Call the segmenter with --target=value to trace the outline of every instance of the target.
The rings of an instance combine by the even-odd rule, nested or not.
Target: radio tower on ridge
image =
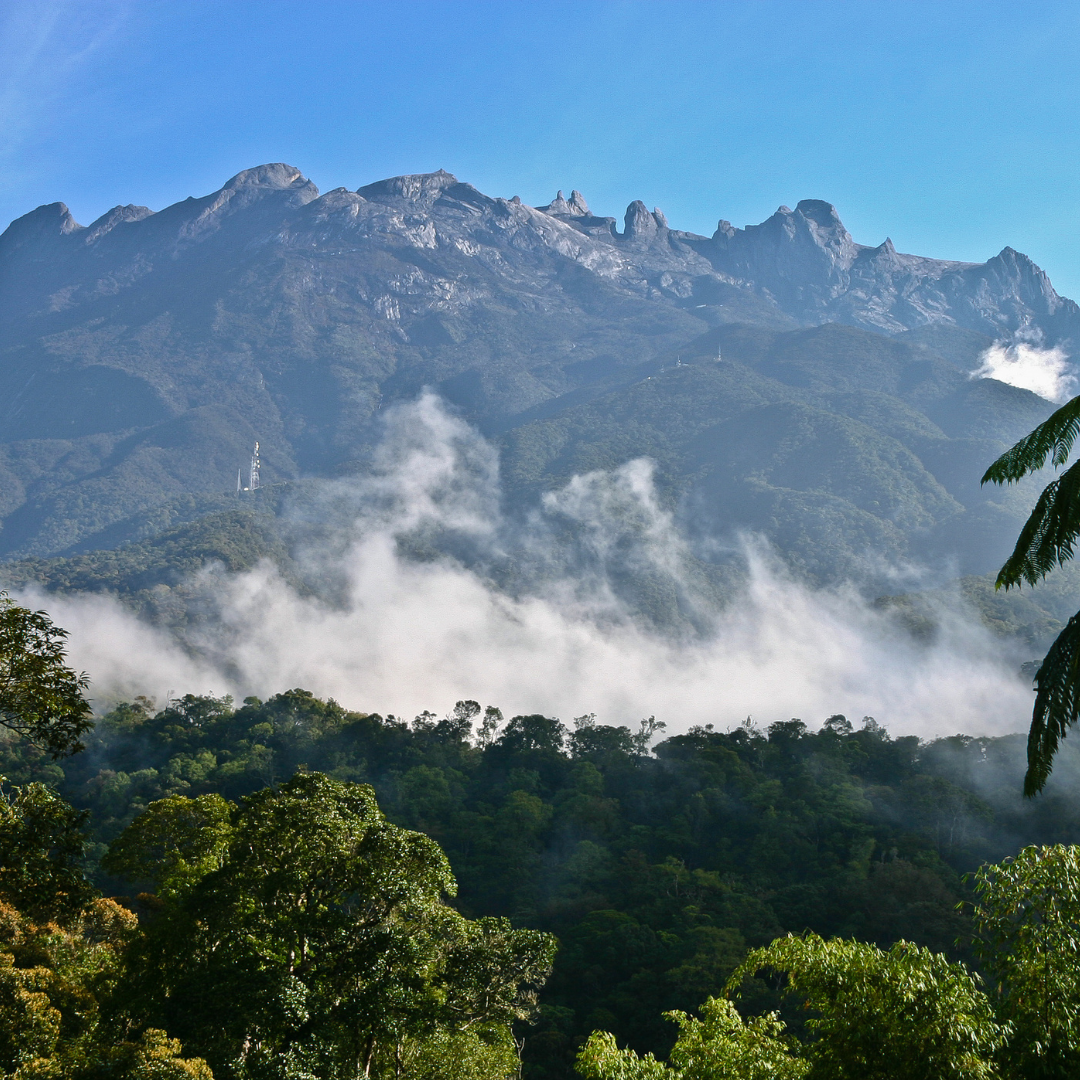
[[[255,441],[251,462],[249,490],[253,491],[259,489],[259,470],[260,466],[259,447],[259,442]]]

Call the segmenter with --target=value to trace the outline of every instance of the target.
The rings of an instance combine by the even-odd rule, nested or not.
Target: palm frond
[[[1027,745],[1028,766],[1024,782],[1024,795],[1030,798],[1041,791],[1049,777],[1059,744],[1066,736],[1067,728],[1076,723],[1080,712],[1080,611],[1071,619],[1052,645],[1035,677],[1036,698]]]
[[[1046,463],[1047,458],[1052,456],[1052,462],[1057,468],[1065,463],[1080,432],[1080,396],[1069,401],[999,458],[989,467],[982,479],[981,484],[989,482],[1003,484],[1016,482],[1029,473],[1036,471]]]
[[[1032,585],[1047,575],[1054,566],[1063,564],[1072,558],[1080,529],[1080,462],[1077,462],[1044,489],[1018,538],[1014,550],[998,574],[995,587],[1007,589],[1024,581]]]

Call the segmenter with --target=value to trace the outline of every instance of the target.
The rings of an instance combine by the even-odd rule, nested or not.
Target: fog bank
[[[507,713],[540,712],[564,718],[595,711],[601,723],[632,723],[652,713],[673,732],[708,722],[724,728],[751,715],[759,724],[798,716],[814,727],[830,714],[871,715],[895,734],[1002,734],[1027,727],[1032,693],[1015,674],[1020,658],[957,603],[939,606],[934,640],[914,639],[889,614],[866,603],[853,586],[818,591],[792,579],[760,540],[737,539],[741,579],[720,605],[701,586],[703,572],[657,498],[648,461],[580,476],[527,512],[511,514],[501,504],[497,453],[478,434],[427,396],[387,411],[384,436],[369,476],[317,484],[294,503],[286,518],[304,587],[298,587],[268,563],[236,576],[208,567],[197,580],[198,614],[180,640],[137,619],[117,601],[101,595],[54,596],[26,590],[20,601],[44,607],[70,632],[70,662],[90,673],[95,700],[210,692],[265,696],[299,686],[352,708],[411,717],[426,708],[441,714],[463,697],[498,706]],[[679,614],[676,624],[662,628],[626,598],[643,583]]]

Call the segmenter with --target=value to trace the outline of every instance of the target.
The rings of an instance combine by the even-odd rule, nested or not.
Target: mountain
[[[509,497],[528,499],[579,472],[651,456],[662,492],[692,535],[717,535],[750,528],[770,536],[793,564],[819,579],[836,578],[867,557],[952,559],[960,571],[983,573],[1000,560],[1028,506],[1031,492],[980,491],[977,477],[1001,449],[1047,415],[1053,406],[1027,391],[968,376],[993,341],[1034,341],[1068,350],[1080,339],[1080,308],[1057,295],[1043,271],[1010,247],[981,265],[933,260],[854,243],[831,204],[809,199],[742,230],[722,220],[711,238],[672,229],[661,212],[632,202],[622,222],[593,214],[579,191],[540,207],[486,195],[445,172],[400,177],[323,194],[294,167],[275,163],[242,172],[213,194],[162,209],[121,205],[84,228],[61,202],[43,206],[12,223],[0,238],[0,558],[74,555],[141,539],[207,513],[219,513],[256,438],[261,442],[264,485],[362,469],[384,408],[430,386],[501,446]]]

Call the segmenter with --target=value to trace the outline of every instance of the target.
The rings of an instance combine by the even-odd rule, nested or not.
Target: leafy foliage
[[[467,921],[441,900],[455,888],[447,859],[431,839],[386,822],[369,787],[332,780],[318,773],[301,773],[283,786],[252,794],[224,825],[221,803],[194,807],[185,815],[177,797],[152,806],[114,846],[113,866],[130,866],[142,877],[171,824],[179,826],[174,851],[196,852],[193,858],[172,857],[164,879],[170,896],[131,957],[133,979],[124,996],[123,1011],[139,1026],[165,1026],[206,1057],[220,1077],[346,1077],[381,1074],[405,1054],[425,1060],[432,1055],[419,1044],[436,1031],[447,1037],[473,1029],[489,1034],[488,1048],[499,1043],[499,1027],[532,1016],[536,988],[549,971],[554,941],[537,931],[514,930],[503,920]]]
[[[1075,938],[1080,885],[1074,849],[1050,849],[982,870],[976,889],[983,958],[1002,989],[988,998],[960,961],[971,927],[953,908],[965,891],[956,871],[1014,843],[1019,830],[1080,832],[1065,791],[1037,804],[1001,801],[1020,774],[1017,740],[894,740],[869,718],[860,728],[834,715],[814,734],[798,719],[723,733],[700,727],[647,749],[660,730],[650,719],[635,732],[579,716],[571,728],[548,716],[502,716],[464,701],[442,720],[427,712],[411,723],[352,713],[296,690],[265,703],[189,696],[156,713],[146,700],[119,707],[97,727],[89,754],[63,759],[67,775],[39,749],[14,739],[3,748],[9,768],[51,770],[102,815],[93,836],[114,836],[104,867],[156,892],[140,895],[141,927],[116,903],[94,900],[79,867],[84,817],[40,784],[10,794],[6,901],[41,905],[46,896],[20,890],[58,851],[84,902],[56,875],[52,925],[13,910],[10,975],[0,978],[23,1075],[207,1077],[378,1077],[512,1080],[520,1067],[512,1023],[520,1026],[529,1077],[563,1077],[573,1058],[590,1078],[872,1077],[1071,1075],[1070,933]],[[153,764],[136,784],[109,788],[124,757]],[[540,993],[554,945],[551,930],[563,940],[550,984]],[[347,777],[374,779],[390,816],[376,804],[375,789]],[[716,992],[739,992],[744,1016]],[[755,976],[766,969],[782,973],[782,984]],[[463,883],[455,909],[453,862]],[[1037,996],[1051,986],[1053,1008]]]
[[[0,895],[34,918],[46,921],[73,916],[81,910],[94,893],[82,869],[88,811],[75,810],[50,789],[39,782],[12,790],[0,790]]]
[[[168,899],[176,898],[222,864],[232,833],[231,817],[235,807],[215,793],[191,798],[171,796],[153,803],[113,844],[103,860],[104,869],[129,881],[147,881],[162,896]]]
[[[530,1077],[564,1077],[582,1041],[595,1029],[610,1030],[621,1045],[667,1057],[674,1037],[664,1011],[691,1012],[723,985],[748,951],[788,932],[859,938],[886,948],[901,937],[957,959],[968,956],[969,924],[955,909],[966,894],[961,874],[1014,853],[1020,843],[1056,844],[1080,838],[1080,754],[1067,745],[1043,798],[1030,803],[1019,796],[1024,766],[1022,737],[920,740],[891,737],[876,724],[832,717],[816,733],[799,720],[723,732],[701,728],[663,740],[648,753],[641,729],[606,725],[587,715],[565,725],[550,717],[510,717],[466,701],[444,718],[425,713],[412,722],[353,712],[296,689],[266,701],[186,696],[157,711],[145,700],[122,705],[97,722],[86,753],[55,763],[41,750],[15,739],[0,745],[0,769],[21,783],[48,777],[73,805],[91,811],[89,852],[96,857],[141,814],[106,863],[117,876],[100,880],[107,893],[148,889],[173,906],[220,866],[245,799],[270,785],[280,785],[302,768],[374,787],[381,810],[397,826],[426,833],[447,853],[459,887],[453,906],[475,926],[488,917],[557,934],[562,944],[550,979],[540,994],[538,1027],[520,1030]],[[751,1004],[768,1012],[777,1005],[763,985]],[[160,1018],[150,1022],[188,1040]],[[475,985],[490,978],[479,966]]]
[[[665,1068],[649,1053],[642,1059],[631,1050],[619,1050],[613,1036],[606,1032],[594,1032],[578,1056],[576,1070],[587,1080],[768,1080],[799,1080],[809,1072],[810,1064],[798,1056],[793,1039],[784,1035],[784,1026],[775,1013],[744,1020],[729,999],[709,997],[700,1007],[700,1019],[675,1010],[664,1015],[678,1024],[680,1031]]]
[[[55,758],[74,753],[83,748],[80,740],[92,726],[92,711],[84,695],[89,680],[85,674],[77,674],[65,665],[64,643],[68,632],[54,625],[45,611],[32,611],[18,605],[4,593],[0,593],[0,724],[43,747]]]
[[[1076,463],[1043,489],[1031,514],[1021,531],[1012,554],[999,572],[996,584],[1007,589],[1025,581],[1034,586],[1053,569],[1072,559],[1074,548],[1080,529],[1080,463]]]
[[[9,1080],[212,1080],[210,1070],[202,1060],[182,1057],[182,1045],[162,1031],[147,1031],[134,1043],[110,1026],[105,1015],[114,992],[124,977],[124,952],[138,931],[134,914],[113,900],[99,898],[72,862],[83,846],[79,827],[85,818],[39,784],[5,796],[0,881],[0,1074]]]
[[[1029,797],[1040,793],[1049,777],[1061,742],[1080,716],[1080,613],[1071,618],[1049,649],[1035,675],[1036,696],[1028,742],[1028,768],[1024,782],[1024,792]]]
[[[981,868],[975,875],[977,902],[974,910],[982,956],[998,982],[999,1010],[1013,1029],[1006,1057],[1018,1075],[1026,1077],[1065,1078],[1080,1074],[1080,848],[1056,845],[1049,847],[1026,847],[1014,858]]]
[[[1056,468],[1067,462],[1080,429],[1080,398],[1074,398],[1065,404],[995,461],[987,470],[982,479],[982,483],[992,482],[998,484],[1013,483],[1044,466],[1049,457]]]
[[[885,952],[872,944],[841,940],[826,941],[814,934],[778,939],[766,947],[752,951],[727,984],[730,991],[765,967],[785,974],[788,993],[798,993],[815,1015],[806,1024],[816,1037],[807,1051],[814,1066],[809,1076],[830,1080],[971,1080],[995,1076],[995,1055],[1006,1036],[994,1017],[991,1004],[966,969],[942,955],[901,940]]]

